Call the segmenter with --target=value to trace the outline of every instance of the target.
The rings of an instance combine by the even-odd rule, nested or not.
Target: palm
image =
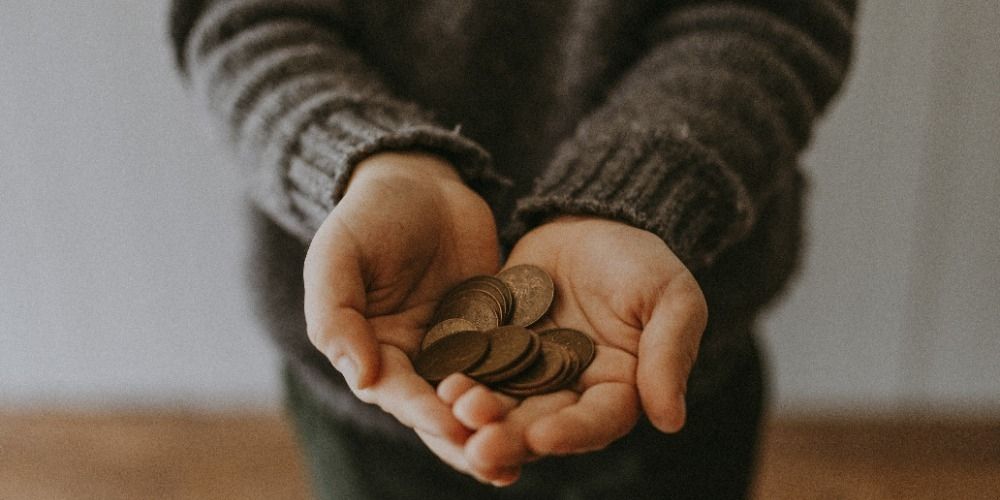
[[[394,156],[355,175],[349,190],[319,230],[311,243],[304,270],[306,317],[311,340],[345,376],[358,398],[379,406],[417,432],[453,443],[462,443],[469,433],[451,414],[450,408],[435,395],[433,388],[415,373],[409,360],[440,296],[453,285],[472,275],[495,272],[498,265],[498,248],[492,215],[486,204],[453,175],[433,176],[434,164],[428,158]],[[417,163],[398,168],[399,163]]]
[[[354,213],[354,205],[343,206],[344,210],[333,215],[342,219],[347,231],[354,236],[355,250],[366,265],[362,270],[366,282],[364,309],[359,311],[368,319],[378,342],[395,346],[410,355],[414,354],[433,313],[434,306],[449,288],[472,275],[494,273],[498,264],[496,236],[491,213],[476,195],[462,188],[449,193],[422,192],[408,187],[379,184],[365,187],[358,195],[370,199],[382,200],[383,210]],[[461,224],[457,224],[456,214],[462,214]]]
[[[663,301],[666,291],[692,291],[685,283],[691,276],[661,240],[648,233],[614,222],[587,219],[543,226],[522,238],[512,252],[507,265],[530,263],[542,268],[552,276],[557,292],[555,304],[541,327],[553,326],[574,328],[592,335],[598,347],[598,354],[573,389],[527,398],[510,411],[504,420],[483,426],[469,441],[466,452],[470,462],[487,471],[503,467],[541,455],[579,453],[601,448],[627,433],[637,422],[640,414],[641,358],[657,359],[662,354],[648,346],[650,339],[643,340],[643,333],[663,322]],[[696,345],[700,331],[695,324],[696,338],[678,339]],[[687,294],[672,293],[681,302],[691,301]]]
[[[530,258],[551,275],[559,294],[546,322],[555,327],[573,328],[588,333],[599,346],[636,356],[638,340],[641,333],[641,324],[625,319],[634,316],[634,312],[626,304],[636,303],[635,297],[630,296],[638,291],[634,286],[642,276],[632,277],[623,274],[618,266],[602,264],[609,261],[609,257],[628,258],[620,254],[613,256],[604,256],[599,253],[571,256],[572,262],[546,262],[544,253],[532,253]],[[616,286],[617,282],[632,283],[626,287]],[[548,326],[544,321],[541,327]]]

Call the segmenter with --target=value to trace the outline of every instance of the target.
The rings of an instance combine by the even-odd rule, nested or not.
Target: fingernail
[[[683,393],[678,396],[676,403],[678,411],[678,414],[675,418],[675,424],[677,431],[682,429],[686,421],[686,399]]]
[[[352,387],[356,385],[358,375],[357,364],[347,355],[343,355],[334,360],[333,363],[334,367],[342,374],[348,383]]]
[[[498,472],[498,477],[489,483],[495,487],[504,487],[509,486],[515,482],[519,477],[520,471],[520,467],[515,466],[513,467],[508,467]]]

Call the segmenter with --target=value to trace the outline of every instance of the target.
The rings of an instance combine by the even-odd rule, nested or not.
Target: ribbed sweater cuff
[[[342,197],[355,166],[364,159],[376,153],[392,150],[419,150],[439,155],[453,164],[465,182],[484,197],[495,196],[509,185],[509,181],[501,176],[493,169],[490,155],[476,143],[461,135],[457,129],[451,130],[436,126],[405,106],[398,109],[380,106],[349,106],[333,111],[323,119],[308,124],[298,137],[287,157],[286,188],[291,211],[297,221],[287,221],[298,228],[288,228],[305,240],[310,239],[328,214]]]
[[[531,229],[558,215],[590,215],[616,220],[658,234],[692,271],[709,265],[722,250],[748,232],[753,216],[748,195],[742,184],[717,155],[691,138],[679,133],[664,133],[620,123],[616,126],[605,122],[598,125],[599,131],[582,126],[575,139],[563,146],[544,177],[537,183],[532,193],[518,202],[508,241],[514,241]]]

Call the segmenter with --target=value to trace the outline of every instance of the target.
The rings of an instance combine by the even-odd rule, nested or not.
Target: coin
[[[477,330],[486,331],[500,326],[500,315],[499,306],[491,301],[489,297],[482,293],[465,293],[454,296],[448,303],[442,304],[435,316],[435,323],[452,318],[459,318],[464,319],[475,325]]]
[[[579,361],[581,374],[588,367],[595,357],[596,351],[596,346],[591,337],[577,330],[566,328],[557,328],[544,331],[538,334],[541,339],[557,343],[566,347],[575,353],[576,357]]]
[[[474,277],[459,285],[455,290],[479,290],[489,295],[497,301],[501,306],[501,324],[506,324],[512,312],[514,304],[513,296],[506,284],[495,277],[483,275]]]
[[[536,389],[539,393],[553,392],[565,388],[577,380],[581,372],[580,368],[581,364],[575,353],[564,346],[561,346],[568,356],[563,370],[558,377],[543,387]]]
[[[524,264],[505,269],[498,274],[497,278],[502,281],[509,287],[514,299],[514,308],[510,323],[514,325],[526,327],[532,325],[548,312],[554,298],[554,283],[547,273],[536,266]]]
[[[477,326],[470,322],[461,318],[449,318],[438,323],[427,332],[422,341],[421,345],[421,349],[425,349],[435,342],[449,335],[463,331],[472,331],[477,330]]]
[[[535,334],[521,327],[513,326],[503,326],[485,333],[491,342],[488,354],[479,364],[466,371],[469,376],[483,383],[488,383],[501,380],[510,376],[499,377],[498,375],[507,375],[510,369],[522,363],[524,356],[530,352],[537,338]]]
[[[487,285],[480,284],[471,285],[463,292],[462,297],[473,297],[478,300],[485,300],[490,304],[500,325],[504,324],[503,319],[505,313],[505,306],[503,298],[498,291],[487,287]]]
[[[413,363],[415,371],[422,377],[432,383],[439,382],[452,373],[463,372],[478,363],[486,356],[489,349],[489,338],[481,332],[473,331],[454,333],[429,345],[429,347],[419,353]]]
[[[509,321],[514,305],[514,299],[509,287],[504,282],[493,276],[480,276],[477,281],[481,286],[488,287],[497,291],[503,305],[504,313],[501,319],[501,324],[505,324]]]
[[[492,276],[480,275],[468,279],[455,286],[447,292],[440,302],[439,308],[435,317],[434,324],[443,319],[444,309],[449,305],[467,295],[473,290],[486,294],[490,302],[496,305],[497,313],[499,317],[500,324],[505,324],[513,308],[513,299],[511,293],[504,283]],[[453,310],[450,314],[456,314]]]
[[[557,380],[565,371],[565,367],[571,356],[566,348],[558,344],[542,341],[541,354],[536,362],[524,372],[517,376],[500,384],[497,389],[510,395],[517,396],[526,396],[540,394],[539,390]]]
[[[423,350],[414,362],[416,372],[434,384],[452,373],[461,372],[497,390],[516,397],[526,397],[556,391],[573,384],[594,359],[597,347],[588,335],[573,329],[557,328],[536,333],[526,329],[547,314],[555,296],[554,282],[543,270],[533,265],[519,265],[507,269],[495,276],[475,276],[460,283],[448,291],[439,303],[429,330],[421,343]]]
[[[541,341],[535,333],[527,330],[531,335],[532,340],[531,345],[521,358],[508,368],[493,375],[485,376],[480,381],[487,384],[492,384],[501,383],[517,376],[528,369],[539,359],[541,352]]]

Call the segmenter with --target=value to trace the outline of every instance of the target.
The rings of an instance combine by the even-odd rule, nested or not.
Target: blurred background
[[[8,421],[0,420],[0,498],[21,498],[1,484],[27,484],[24,461],[12,459],[14,429],[37,431],[46,422],[64,430],[79,420],[107,414],[185,415],[212,436],[216,417],[229,431],[259,415],[276,415],[280,404],[277,361],[248,303],[243,264],[247,246],[242,173],[207,129],[174,70],[166,38],[167,1],[5,2],[0,9],[0,410]],[[819,129],[804,162],[811,181],[806,260],[794,286],[764,322],[761,337],[772,361],[772,418],[779,423],[821,418],[847,422],[890,419],[977,422],[1000,444],[1000,118],[1000,5],[994,0],[922,1],[863,2],[855,64],[847,86]],[[26,498],[60,498],[60,489]],[[995,451],[991,477],[1000,484]],[[275,445],[293,457],[289,444]]]

